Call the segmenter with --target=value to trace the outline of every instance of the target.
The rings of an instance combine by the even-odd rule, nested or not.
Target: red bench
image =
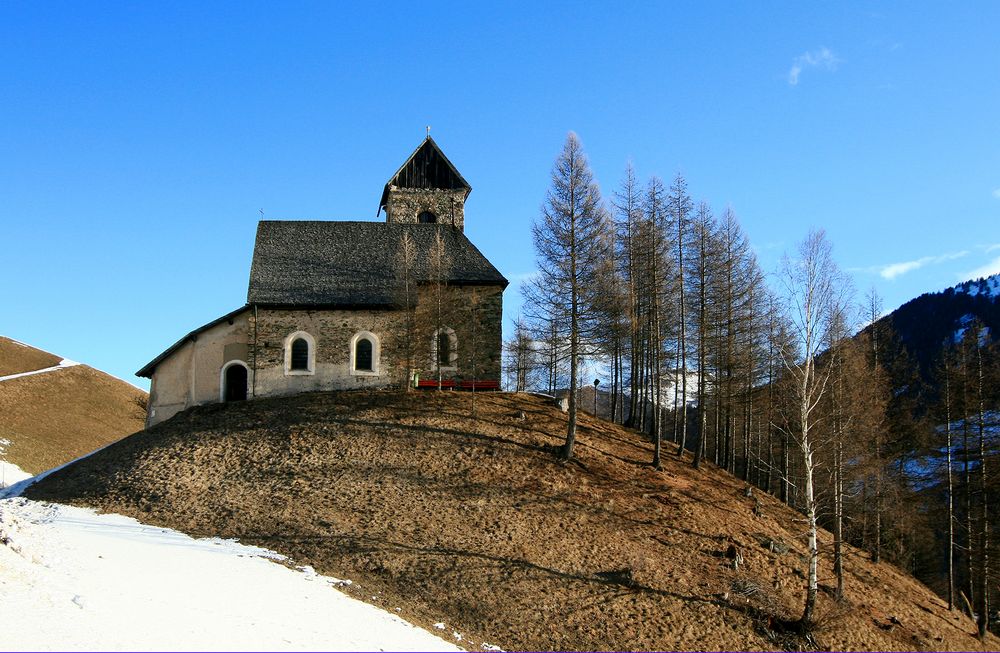
[[[462,380],[459,384],[459,388],[463,390],[470,390],[499,391],[500,389],[500,385],[498,380]]]
[[[440,387],[442,389],[454,389],[456,385],[455,379],[442,379],[439,384],[438,379],[419,379],[417,383],[417,389],[436,389]]]

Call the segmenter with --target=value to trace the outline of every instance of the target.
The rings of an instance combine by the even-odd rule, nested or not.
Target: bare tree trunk
[[[980,509],[981,524],[980,529],[981,553],[980,564],[980,591],[978,615],[978,626],[980,639],[984,639],[988,630],[989,620],[989,520],[987,482],[987,462],[985,452],[985,424],[984,393],[983,384],[984,378],[982,358],[982,344],[976,341],[977,367],[977,421],[979,448],[978,454],[979,460],[981,502]]]
[[[698,469],[705,451],[707,436],[706,375],[707,357],[707,334],[708,274],[709,230],[711,226],[711,214],[706,203],[699,205],[697,234],[698,238],[697,282],[698,286],[697,339],[697,398],[699,426],[698,431],[698,440],[692,464],[694,468]]]
[[[963,470],[965,493],[965,500],[966,570],[969,602],[975,601],[975,592],[973,562],[974,545],[973,534],[972,501],[972,485],[968,419],[969,410],[968,391],[968,362],[964,346],[962,350],[963,398],[962,405]]]
[[[570,329],[570,372],[568,402],[568,423],[566,440],[562,450],[562,459],[571,460],[576,433],[577,421],[577,391],[579,347],[579,290],[577,272],[577,248],[576,215],[571,213],[569,235],[570,290],[571,294]],[[570,198],[571,206],[575,206],[575,188],[570,186]]]
[[[806,514],[808,525],[808,553],[809,559],[806,600],[801,620],[803,628],[808,629],[812,624],[818,589],[818,554],[816,507],[813,484],[813,454],[807,438],[803,447],[803,460],[805,468],[805,492]]]
[[[843,449],[842,434],[838,433],[835,447],[834,482],[834,569],[837,582],[836,597],[838,601],[843,600],[844,594],[843,541],[843,511],[844,497],[843,488],[844,484],[843,477]]]
[[[945,414],[947,482],[947,508],[948,530],[947,558],[948,576],[948,607],[950,611],[954,610],[955,602],[954,598],[955,586],[954,555],[954,515],[952,455],[951,398],[951,375],[947,355],[944,362],[945,384]]]
[[[687,427],[687,394],[686,335],[687,327],[686,320],[685,279],[684,268],[686,223],[692,206],[686,190],[686,183],[682,176],[677,175],[671,188],[670,204],[677,229],[677,258],[678,280],[677,284],[679,296],[678,301],[679,312],[678,325],[678,368],[680,372],[679,382],[681,387],[679,425],[680,432],[679,436],[680,444],[677,452],[681,453],[686,445]],[[675,378],[675,388],[679,380]],[[675,403],[675,412],[679,409]]]

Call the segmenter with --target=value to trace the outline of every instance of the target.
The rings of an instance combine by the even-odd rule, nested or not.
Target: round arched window
[[[309,346],[307,341],[303,338],[296,338],[291,345],[291,357],[290,370],[309,370]]]
[[[443,330],[438,333],[437,350],[438,366],[449,366],[451,362],[451,344],[449,334]]]
[[[366,338],[361,338],[357,340],[355,352],[355,371],[373,371],[373,351],[372,342]]]
[[[436,223],[437,219],[435,214],[429,211],[422,211],[418,216],[418,223]]]

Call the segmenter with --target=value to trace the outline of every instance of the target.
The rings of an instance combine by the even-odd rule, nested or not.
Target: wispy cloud
[[[944,254],[936,256],[927,256],[908,261],[894,263],[863,269],[867,271],[877,273],[884,279],[891,281],[903,275],[926,266],[938,264],[958,259],[968,255],[968,249],[963,251]]]
[[[996,274],[1000,274],[1000,256],[991,261],[973,270],[966,272],[961,276],[961,280],[971,280],[988,277]]]
[[[823,47],[818,50],[807,52],[794,58],[793,62],[788,74],[788,83],[793,86],[798,85],[800,76],[806,68],[816,68],[828,71],[835,71],[841,61],[830,49]]]
[[[1000,199],[1000,188],[999,188],[992,190],[992,194],[994,198]]]

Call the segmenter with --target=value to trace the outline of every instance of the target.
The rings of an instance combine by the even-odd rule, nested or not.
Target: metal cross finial
[[[264,217],[264,211],[261,207],[259,210],[261,216],[262,221]]]
[[[431,128],[428,124],[428,126],[426,126],[426,136],[428,137],[430,136],[430,132]]]

